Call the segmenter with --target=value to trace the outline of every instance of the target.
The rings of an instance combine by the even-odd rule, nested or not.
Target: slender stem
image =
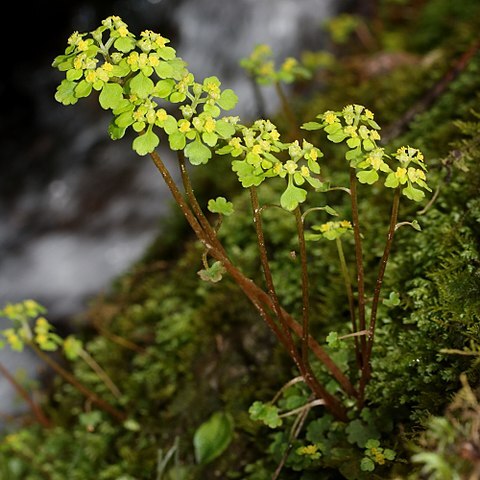
[[[201,226],[193,213],[187,204],[183,196],[157,152],[153,150],[150,155],[155,165],[161,174],[174,199],[184,215],[187,221],[193,230],[197,237],[206,247],[208,249],[212,248],[208,241],[207,241]]]
[[[114,383],[109,376],[105,371],[85,349],[79,349],[79,355],[87,364],[97,375],[107,387],[116,398],[121,398],[121,393],[118,388]]]
[[[250,197],[252,206],[253,216],[261,264],[263,270],[268,293],[272,300],[273,305],[273,309],[282,326],[288,345],[288,350],[291,356],[294,356],[297,351],[292,338],[290,328],[285,320],[274,284],[269,262],[264,235],[260,204],[259,203],[256,187],[252,186],[250,189]]]
[[[212,240],[202,227],[185,200],[157,152],[153,151],[150,155],[155,165],[160,172],[175,200],[197,237],[205,246],[213,258],[219,260],[249,299],[283,345],[287,347],[287,340],[269,314],[267,310],[275,311],[275,307],[270,296],[244,275],[233,265],[222,248],[219,248],[219,241],[212,245]],[[346,421],[347,417],[345,409],[339,400],[331,394],[315,380],[310,369],[304,367],[294,358],[306,383],[312,390],[318,398],[323,398],[327,407],[339,420]],[[314,352],[348,394],[357,395],[348,379],[331,358],[310,336],[308,345],[313,345]],[[282,313],[291,329],[299,335],[302,327],[289,315],[282,309]]]
[[[309,366],[309,357],[308,359],[309,347],[308,343],[309,335],[309,312],[310,308],[309,301],[309,285],[307,259],[306,244],[304,234],[304,226],[300,207],[297,207],[294,212],[296,221],[297,233],[299,245],[299,249],[301,264],[302,305],[302,335],[301,339],[302,347],[302,359],[305,365]]]
[[[0,362],[0,372],[16,391],[24,400],[29,406],[33,414],[39,423],[43,426],[47,428],[51,426],[51,423],[41,408],[33,399],[28,392],[11,374]]]
[[[311,407],[310,404],[307,404],[307,408],[303,409],[299,413],[292,426],[290,434],[289,443],[281,459],[281,460],[274,473],[271,480],[277,480],[294,445],[294,441],[298,436],[310,411]]]
[[[177,154],[180,170],[182,180],[185,191],[187,195],[188,201],[193,212],[205,232],[207,232],[212,239],[216,237],[215,231],[210,224],[202,210],[198,202],[193,189],[188,171],[186,167],[185,159],[183,151],[179,151]]]
[[[346,262],[342,244],[341,238],[337,237],[336,240],[336,244],[339,257],[342,274],[344,280],[348,301],[353,333],[357,332],[357,324],[356,320],[354,300],[351,279],[348,267]],[[359,352],[358,338],[355,335],[355,348],[357,359],[357,363],[360,369],[361,367],[361,358]]]
[[[366,329],[365,310],[365,296],[364,279],[363,260],[362,243],[359,219],[357,192],[357,182],[355,169],[351,168],[350,171],[350,185],[353,227],[355,247],[355,252],[357,271],[358,310],[359,323],[358,327],[361,331]],[[365,366],[366,358],[366,340],[364,336],[361,336],[360,344],[362,363],[362,370]]]
[[[41,359],[60,375],[63,379],[75,387],[78,391],[103,410],[110,414],[119,421],[124,421],[126,417],[125,413],[119,410],[112,405],[101,398],[97,394],[81,383],[71,374],[62,367],[48,355],[41,350],[31,341],[29,345]]]
[[[299,129],[297,120],[283,89],[280,82],[276,81],[274,85],[275,85],[275,89],[280,99],[283,111],[285,115],[290,126],[290,130],[292,138],[298,139],[302,138],[302,133]]]
[[[369,331],[368,335],[367,348],[365,357],[366,361],[362,375],[360,387],[360,398],[363,399],[364,389],[370,378],[371,372],[371,366],[370,362],[374,339],[378,308],[381,290],[387,264],[393,242],[398,216],[400,196],[400,190],[398,187],[395,191],[393,201],[387,238],[382,258],[380,262],[372,303],[371,316],[368,331]]]

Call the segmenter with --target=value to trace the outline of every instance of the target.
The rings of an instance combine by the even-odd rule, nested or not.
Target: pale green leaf
[[[212,154],[209,148],[202,143],[199,139],[197,139],[187,145],[185,149],[185,155],[189,160],[192,165],[198,165],[207,163],[210,158],[211,158]]]
[[[123,88],[119,84],[115,83],[106,83],[103,87],[101,92],[99,96],[99,103],[103,109],[113,109],[117,108],[122,103],[123,99]]]
[[[378,173],[374,170],[370,170],[358,171],[356,175],[360,183],[365,184],[371,184],[375,183],[378,179],[379,177]]]
[[[147,132],[134,139],[132,147],[137,154],[143,156],[149,153],[153,152],[159,143],[159,138],[153,131],[149,130]]]
[[[219,412],[215,412],[212,416],[197,429],[194,435],[193,441],[195,454],[195,458],[198,464],[204,465],[209,463],[222,454],[227,449],[233,437],[234,425],[233,418],[229,413]]]
[[[236,105],[238,101],[238,98],[234,91],[230,89],[227,89],[223,91],[222,92],[219,99],[217,100],[217,104],[224,110],[229,110],[233,109]]]
[[[281,196],[280,201],[282,208],[289,211],[293,211],[298,205],[306,200],[307,194],[305,190],[294,185],[293,182],[289,182],[287,188]]]
[[[207,206],[208,210],[214,213],[222,214],[228,216],[232,214],[234,210],[233,203],[229,202],[223,197],[218,197],[215,199],[210,199]]]
[[[154,88],[154,84],[151,79],[141,72],[139,72],[130,82],[130,87],[131,93],[136,95],[141,98],[146,98],[152,93]]]

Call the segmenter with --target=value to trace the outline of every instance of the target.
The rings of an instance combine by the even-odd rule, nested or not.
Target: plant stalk
[[[54,360],[40,349],[32,342],[29,342],[29,346],[33,349],[36,354],[66,381],[76,388],[81,393],[100,408],[111,415],[118,420],[122,422],[126,419],[126,414],[119,410],[109,403],[101,398],[97,394],[81,383],[70,373],[62,367]]]
[[[368,336],[366,353],[365,357],[366,361],[362,374],[359,391],[360,395],[360,400],[363,400],[365,387],[371,376],[371,363],[370,363],[374,339],[378,308],[379,304],[381,289],[394,237],[398,216],[400,196],[400,188],[397,187],[394,194],[389,227],[387,234],[387,238],[382,258],[380,263],[372,303],[371,316],[368,331]]]
[[[28,392],[11,374],[0,362],[0,372],[5,378],[12,386],[15,390],[23,399],[28,405],[33,414],[37,420],[43,427],[48,428],[51,426],[51,421],[47,417],[41,408],[33,399]]]
[[[336,239],[336,244],[340,262],[341,270],[344,281],[346,291],[347,295],[350,315],[352,327],[352,332],[354,335],[357,331],[357,325],[355,312],[355,308],[352,285],[350,274],[345,258],[341,238],[337,237]],[[362,362],[359,349],[358,340],[357,336],[355,336],[354,341],[358,367],[361,368]]]
[[[359,218],[357,192],[357,182],[355,169],[350,168],[350,184],[353,230],[354,234],[355,252],[357,276],[358,308],[359,330],[366,330],[365,307],[365,295],[364,278],[363,259],[362,242]],[[361,368],[364,369],[366,361],[366,340],[363,335],[360,340],[360,350],[359,355],[362,360]]]

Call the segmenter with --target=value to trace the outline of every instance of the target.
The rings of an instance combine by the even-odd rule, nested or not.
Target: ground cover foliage
[[[424,151],[432,192],[421,205],[401,204],[401,219],[417,218],[422,232],[405,225],[398,229],[385,277],[372,361],[372,378],[367,387],[365,409],[345,424],[318,406],[302,408],[312,398],[287,357],[234,282],[227,277],[214,284],[199,279],[202,250],[175,210],[144,258],[115,282],[112,292],[95,300],[84,315],[89,327],[78,336],[90,354],[119,389],[119,396],[79,357],[66,366],[84,385],[128,414],[123,419],[115,419],[58,375],[43,394],[41,406],[49,420],[46,428],[27,415],[5,432],[0,448],[0,476],[7,479],[83,479],[162,480],[236,478],[248,480],[285,479],[446,479],[480,478],[479,404],[480,360],[480,168],[480,59],[475,41],[480,15],[478,2],[420,1],[385,1],[373,3],[369,16],[341,16],[328,25],[332,40],[331,52],[316,56],[323,62],[313,78],[294,83],[289,99],[300,125],[322,111],[337,110],[350,103],[361,103],[373,111],[390,145],[414,145]],[[348,308],[335,242],[323,241],[311,252],[312,316],[322,311],[322,323],[311,322],[316,336],[327,339],[329,352],[341,365],[353,363],[352,352],[339,337],[348,333]],[[204,177],[201,171],[194,177],[196,193],[205,202],[214,195],[233,197],[237,216],[224,218],[219,234],[233,257],[250,278],[261,278],[248,194],[226,181],[230,166],[219,157],[217,178]],[[280,209],[265,211],[265,231],[271,258],[272,273],[280,296],[293,311],[301,308],[295,229]],[[390,208],[385,190],[377,189],[358,204],[366,228],[364,246],[366,284],[373,285]],[[310,142],[320,145],[328,161],[321,174],[344,176],[339,166],[344,160],[336,145],[327,145],[316,130],[305,133]],[[262,192],[262,204],[279,196],[274,183]],[[353,240],[343,240],[348,263],[354,265]],[[339,191],[336,209],[347,217],[349,210]],[[274,122],[288,132],[286,116],[280,111]],[[330,392],[336,392],[339,386],[325,379]]]

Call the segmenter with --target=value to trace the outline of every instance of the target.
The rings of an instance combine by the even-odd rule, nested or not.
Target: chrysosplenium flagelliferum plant
[[[150,155],[186,219],[205,248],[204,269],[199,272],[203,279],[216,282],[227,272],[253,304],[298,368],[301,378],[315,397],[338,420],[347,422],[349,410],[364,408],[365,388],[371,376],[370,362],[384,275],[396,228],[409,222],[397,223],[400,197],[419,203],[429,189],[426,182],[426,170],[422,152],[407,145],[390,154],[380,144],[380,129],[371,111],[360,105],[349,105],[339,111],[328,111],[302,126],[305,131],[323,130],[329,141],[346,146],[345,157],[350,175],[348,185],[332,186],[321,174],[323,155],[320,148],[303,138],[285,141],[271,120],[259,120],[244,126],[238,117],[223,114],[235,108],[237,97],[231,89],[222,89],[220,80],[213,76],[198,82],[164,37],[151,31],[143,31],[138,39],[119,17],[113,16],[104,20],[99,28],[89,33],[71,35],[65,54],[58,56],[52,64],[66,75],[57,90],[56,99],[67,106],[97,91],[101,107],[112,112],[109,132],[112,139],[121,139],[130,127],[136,134],[132,147],[141,156]],[[242,186],[250,191],[254,226],[258,240],[258,250],[266,285],[258,285],[244,275],[232,261],[221,242],[217,232],[194,195],[185,158],[193,165],[208,164],[216,154],[214,161],[229,161]],[[345,371],[310,332],[310,313],[307,247],[317,245],[309,242],[323,238],[336,241],[349,302],[351,327],[357,365],[355,371]],[[269,263],[264,234],[262,212],[268,206],[259,204],[258,188],[273,179],[284,183],[278,198],[278,206],[291,213],[298,237],[299,274],[301,279],[303,307],[300,320],[284,309],[277,293]],[[373,293],[366,294],[363,267],[361,226],[358,209],[357,184],[381,184],[392,191],[392,209],[383,252]],[[312,232],[305,232],[305,217],[316,209],[336,216],[336,210],[327,204],[312,205],[311,193],[328,192],[333,189],[346,191],[351,201],[352,218],[315,226]],[[156,150],[162,137],[167,138],[170,149],[177,152],[182,185],[177,185]],[[350,280],[340,237],[353,232],[356,263],[356,281]],[[233,203],[222,197],[208,201],[207,210],[220,216],[234,214]],[[338,384],[338,394],[327,388],[311,367],[319,364]],[[329,342],[344,341],[333,333],[329,337]]]

